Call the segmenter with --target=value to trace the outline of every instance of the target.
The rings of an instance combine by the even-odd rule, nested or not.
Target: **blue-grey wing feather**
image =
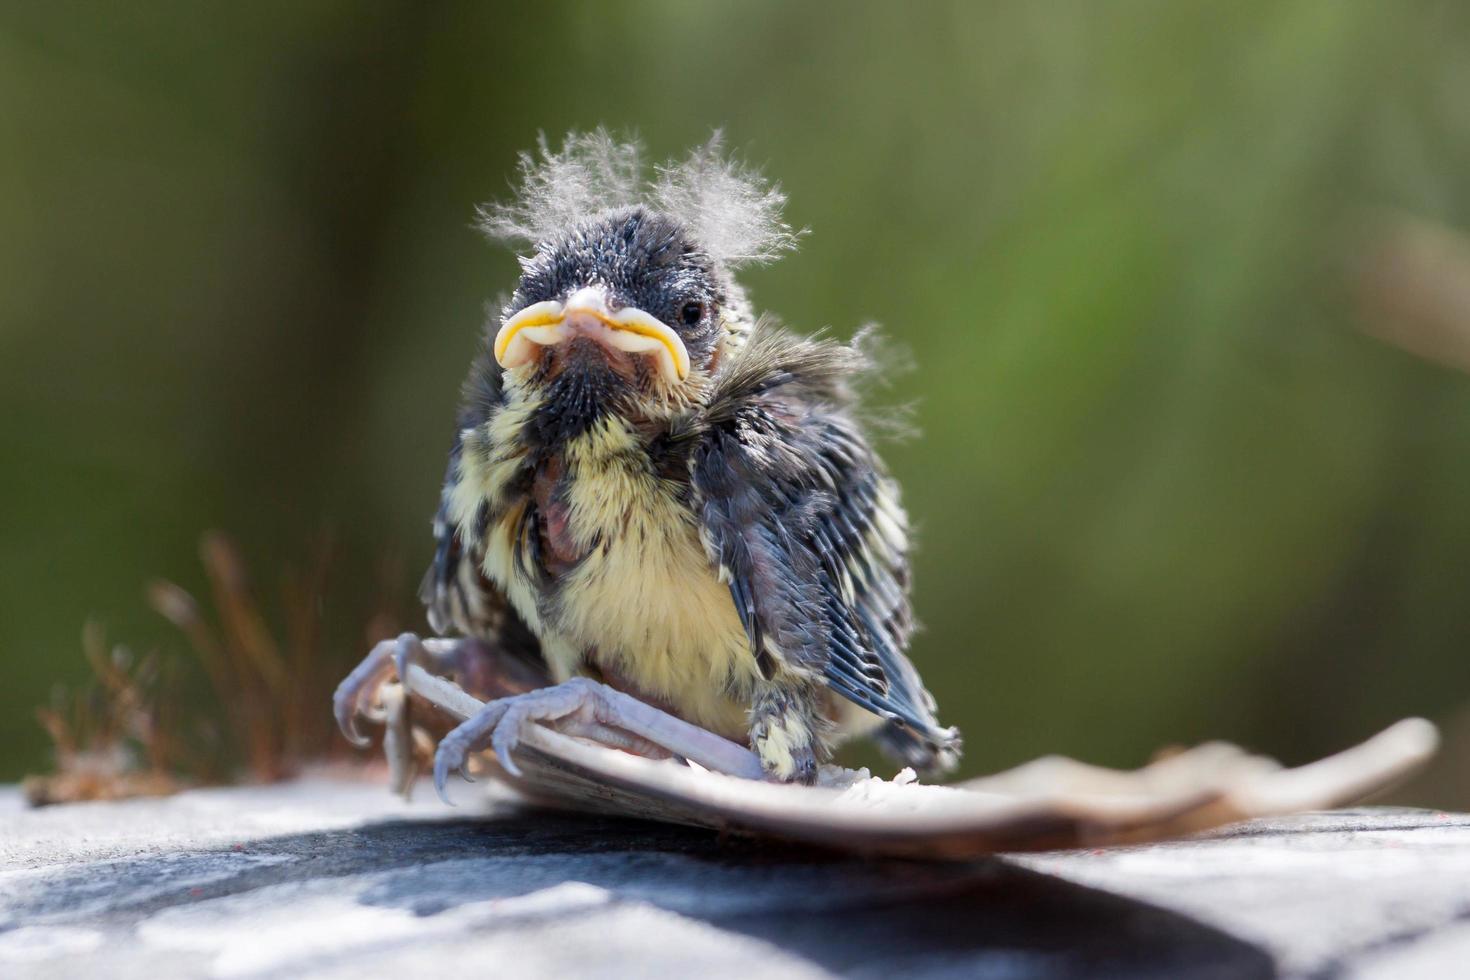
[[[793,354],[771,371],[786,381],[729,391],[710,414],[710,421],[690,459],[695,503],[707,546],[725,574],[753,650],[769,674],[773,664],[817,675],[832,691],[889,722],[884,741],[911,762],[929,767],[947,765],[958,744],[956,733],[937,724],[934,702],[905,653],[914,625],[910,604],[906,525],[894,482],[886,476],[854,419],[809,383],[812,370],[799,359],[812,341],[791,341]],[[770,346],[755,353],[777,360]]]

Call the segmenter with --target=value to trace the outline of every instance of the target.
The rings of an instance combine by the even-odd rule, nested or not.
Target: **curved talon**
[[[513,760],[510,753],[519,744],[519,733],[513,729],[506,729],[514,734],[502,735],[501,729],[497,729],[493,737],[495,755],[500,765],[511,775],[519,778],[524,776],[522,772]]]
[[[340,730],[349,743],[358,748],[368,748],[371,744],[371,739],[363,734],[356,728],[354,711],[344,718],[342,712],[338,711],[336,717]]]
[[[334,716],[343,735],[353,744],[359,747],[368,747],[372,742],[371,737],[362,733],[358,726],[358,719],[364,717],[374,721],[386,721],[384,714],[373,709],[373,704],[383,684],[393,676],[404,677],[407,667],[422,648],[422,642],[416,634],[407,631],[394,639],[379,641],[363,660],[338,686],[333,697]]]
[[[349,742],[358,748],[367,748],[371,743],[371,739],[361,733],[356,724],[357,709],[354,691],[348,689],[348,684],[352,679],[350,675],[339,686],[333,695],[333,706],[334,716],[340,731]]]
[[[371,738],[361,732],[357,726],[357,716],[365,713],[368,703],[388,676],[391,667],[394,641],[382,641],[375,646],[364,659],[338,686],[333,697],[334,716],[343,735],[356,747],[366,747],[371,744]]]
[[[466,781],[473,782],[466,765],[468,752],[485,745],[487,735],[500,764],[512,776],[521,777],[522,773],[509,754],[518,742],[520,726],[530,720],[531,714],[527,709],[527,699],[533,699],[544,692],[540,690],[524,695],[514,696],[489,703],[476,715],[468,719],[443,738],[435,754],[434,779],[441,798],[447,799],[445,788],[450,771],[457,770]]]
[[[447,781],[450,771],[461,768],[464,761],[464,751],[457,749],[457,741],[452,739],[453,733],[441,741],[435,753],[433,775],[433,781],[436,793],[446,805],[454,806],[447,793]]]
[[[436,793],[441,801],[448,806],[457,806],[447,795],[447,779],[449,771],[452,768],[445,756],[443,742],[435,756],[433,779]]]
[[[434,766],[434,783],[436,791],[443,801],[452,805],[448,798],[446,786],[449,773],[457,769],[467,781],[474,782],[467,772],[466,757],[487,731],[492,731],[506,713],[507,701],[503,700],[489,703],[481,711],[458,726],[442,739],[435,753]]]

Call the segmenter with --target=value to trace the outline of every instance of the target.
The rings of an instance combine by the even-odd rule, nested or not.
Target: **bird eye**
[[[704,315],[704,308],[703,304],[696,302],[690,302],[683,305],[680,312],[680,317],[683,324],[687,326],[693,326],[699,323],[702,319]]]

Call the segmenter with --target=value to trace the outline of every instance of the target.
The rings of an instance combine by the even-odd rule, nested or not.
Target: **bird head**
[[[550,386],[569,371],[598,375],[608,397],[630,400],[688,401],[712,370],[728,334],[727,322],[739,321],[742,311],[729,307],[733,291],[710,255],[676,219],[637,205],[583,222],[544,242],[523,263],[523,272],[492,342],[497,363],[523,385]]]
[[[723,356],[742,342],[754,323],[733,271],[742,264],[768,260],[794,245],[796,234],[780,220],[781,193],[722,156],[718,135],[683,161],[658,167],[646,180],[637,143],[617,142],[602,131],[569,137],[560,150],[550,150],[543,137],[539,154],[521,157],[522,186],[513,201],[481,209],[482,228],[496,237],[529,246],[520,256],[521,277],[491,331],[492,353],[506,384],[570,412],[652,417],[699,403]]]

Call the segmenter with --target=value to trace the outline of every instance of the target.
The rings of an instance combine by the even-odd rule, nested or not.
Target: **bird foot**
[[[473,638],[435,638],[424,640],[409,632],[394,639],[380,642],[340,684],[333,697],[334,714],[343,734],[353,743],[364,748],[372,740],[357,727],[360,718],[382,725],[384,752],[389,765],[391,789],[407,798],[417,774],[418,760],[432,753],[433,740],[425,725],[443,730],[442,720],[411,712],[407,679],[411,670],[419,670],[464,692],[491,699],[530,691],[548,683],[545,674],[518,659],[500,655],[491,647]],[[467,693],[464,695],[477,705],[480,701]]]
[[[468,779],[465,762],[470,753],[490,747],[504,770],[514,777],[523,775],[512,755],[528,725],[543,724],[569,735],[591,739],[609,747],[656,759],[678,756],[718,772],[745,778],[762,779],[763,772],[758,758],[746,748],[675,717],[605,685],[583,678],[574,678],[558,685],[484,704],[442,740],[435,755],[434,780],[437,791],[447,801],[445,786],[450,772],[457,769]]]
[[[382,700],[382,687],[396,675],[396,655],[398,646],[413,634],[405,634],[396,640],[384,640],[375,645],[365,658],[341,681],[333,696],[334,716],[343,735],[353,744],[359,747],[368,747],[372,740],[358,729],[359,717],[376,722],[385,721],[387,716]]]
[[[550,681],[542,672],[512,658],[498,656],[490,647],[476,640],[464,638],[433,638],[425,640],[406,632],[395,639],[380,641],[339,685],[333,697],[334,715],[344,735],[354,744],[365,748],[372,740],[358,729],[358,718],[385,724],[391,733],[397,703],[390,691],[395,680],[402,682],[410,665],[421,667],[436,677],[453,677],[464,691],[486,700],[522,693],[544,686]]]

